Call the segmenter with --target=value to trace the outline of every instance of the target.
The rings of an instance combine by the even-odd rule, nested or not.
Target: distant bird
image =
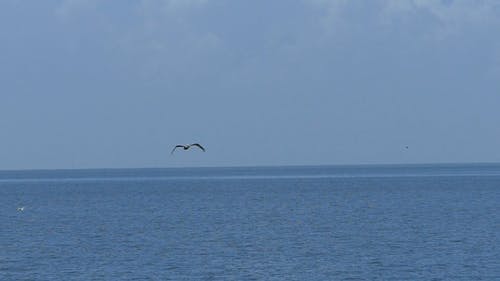
[[[23,206],[24,207],[19,207],[18,206],[17,211],[22,211],[20,212],[24,211],[25,207]]]
[[[182,145],[176,145],[171,152],[172,155],[176,149],[179,148],[183,148],[184,150],[188,150],[190,147],[195,146],[199,148],[204,152],[205,152],[205,148],[199,144],[197,143],[192,143],[194,144]]]

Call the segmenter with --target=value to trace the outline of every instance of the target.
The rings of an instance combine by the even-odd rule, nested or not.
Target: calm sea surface
[[[314,167],[234,168],[26,171],[0,171],[0,280],[468,280],[500,280],[500,165],[416,165],[412,166],[336,166]]]

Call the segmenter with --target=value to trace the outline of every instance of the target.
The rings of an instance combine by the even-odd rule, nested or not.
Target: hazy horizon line
[[[296,168],[305,167],[358,167],[363,166],[367,167],[384,166],[430,166],[434,165],[439,166],[449,166],[472,165],[500,165],[500,162],[489,162],[484,161],[480,162],[417,162],[377,163],[356,163],[334,164],[277,164],[255,165],[213,166],[173,166],[151,167],[153,166],[145,167],[107,167],[85,168],[33,168],[11,169],[0,169],[0,172],[13,172],[58,171],[85,171],[108,170],[165,170],[188,169],[234,169],[257,168],[291,168],[298,167]]]

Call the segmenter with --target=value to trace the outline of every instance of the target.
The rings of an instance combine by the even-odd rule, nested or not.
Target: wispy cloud
[[[56,15],[64,19],[66,19],[70,17],[74,14],[79,12],[96,6],[98,1],[94,0],[62,0],[59,5],[55,8],[55,11]]]
[[[182,9],[187,9],[203,5],[208,3],[208,0],[160,0],[160,2],[164,2],[163,3],[168,10],[174,11]]]

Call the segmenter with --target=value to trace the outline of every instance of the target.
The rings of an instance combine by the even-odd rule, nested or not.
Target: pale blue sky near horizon
[[[485,162],[500,162],[500,1],[382,0],[365,1],[327,0],[278,0],[274,1],[192,0],[111,1],[77,0],[16,1],[0,1],[0,169],[117,168],[141,167],[296,165]],[[198,141],[207,147],[207,152],[191,151],[169,154],[173,145]]]

